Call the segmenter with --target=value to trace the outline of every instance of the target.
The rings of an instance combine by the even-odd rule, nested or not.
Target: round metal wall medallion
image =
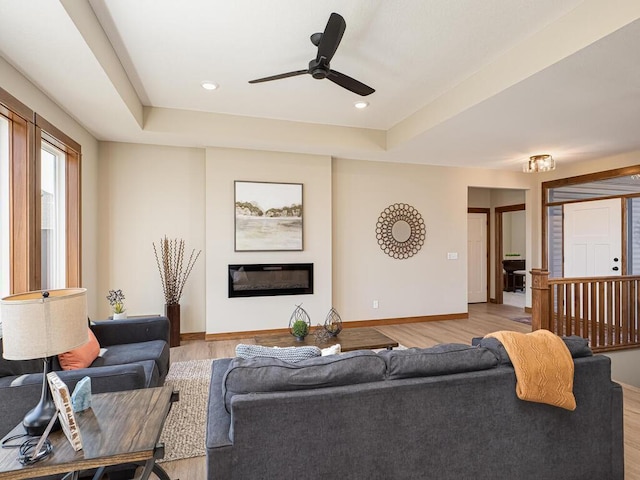
[[[381,249],[389,256],[396,259],[405,259],[417,254],[424,244],[426,236],[426,231],[424,221],[420,213],[412,206],[402,203],[389,205],[379,216],[376,226],[376,238]]]

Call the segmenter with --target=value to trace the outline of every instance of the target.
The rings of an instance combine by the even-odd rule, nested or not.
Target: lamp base
[[[23,426],[28,436],[41,436],[44,432],[52,418],[58,413],[54,403],[51,399],[49,402],[44,402],[40,401],[33,409],[26,414],[23,420]],[[56,421],[52,430],[52,432],[61,428],[59,421]]]
[[[44,359],[43,378],[42,391],[40,400],[36,406],[26,414],[23,420],[23,426],[29,436],[41,436],[44,432],[52,418],[57,414],[57,409],[53,400],[47,377],[47,374],[51,369],[52,356]],[[56,421],[52,430],[57,430],[61,428],[59,421]]]

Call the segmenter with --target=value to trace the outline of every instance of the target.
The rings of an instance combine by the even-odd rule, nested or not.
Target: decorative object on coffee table
[[[311,327],[310,318],[306,311],[299,304],[290,317],[289,326],[290,333],[295,337],[297,341],[303,341],[308,334]]]
[[[314,329],[313,334],[315,341],[317,345],[325,344],[330,341],[334,336],[326,330],[323,325],[317,324],[316,328]]]
[[[418,253],[425,241],[426,235],[426,231],[424,221],[420,213],[412,206],[402,203],[390,205],[381,212],[376,225],[376,235],[377,241],[381,249],[389,256],[396,259],[406,259]]]
[[[343,326],[341,318],[337,311],[332,307],[328,313],[325,319],[324,325],[324,329],[332,336],[337,336],[342,330]]]
[[[170,322],[170,347],[180,346],[180,299],[182,296],[184,286],[201,252],[193,249],[185,265],[184,258],[185,243],[183,239],[168,239],[166,235],[160,242],[159,253],[154,242],[153,247],[156,260],[161,279],[165,300],[165,314],[168,318]]]
[[[113,314],[113,319],[123,319],[127,318],[127,315],[123,300],[126,299],[121,289],[116,290],[109,290],[109,293],[106,298],[111,306]]]

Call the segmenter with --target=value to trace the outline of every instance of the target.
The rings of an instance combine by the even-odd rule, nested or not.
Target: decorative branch
[[[180,239],[169,239],[165,236],[160,242],[159,247],[160,254],[158,254],[158,249],[153,242],[153,248],[165,298],[165,304],[170,305],[179,304],[185,284],[202,250],[197,252],[193,249],[186,264],[183,263],[185,244],[184,240]]]

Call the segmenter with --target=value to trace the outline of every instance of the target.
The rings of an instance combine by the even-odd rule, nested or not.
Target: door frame
[[[541,235],[542,257],[542,270],[548,270],[548,224],[548,207],[569,202],[548,202],[549,190],[553,188],[570,185],[574,185],[607,179],[635,175],[640,175],[640,165],[633,165],[599,172],[586,174],[554,180],[542,182],[541,202],[542,210]],[[626,256],[627,241],[626,236],[627,211],[625,202],[623,208],[623,216],[622,221],[624,230],[622,235],[623,247],[623,252]],[[638,193],[627,195],[614,195],[610,197],[605,196],[593,199],[620,198],[626,198],[638,196]],[[580,201],[587,201],[588,199],[577,200]],[[626,273],[626,264],[625,266],[625,275]]]
[[[503,253],[503,213],[508,212],[521,211],[526,210],[526,204],[522,203],[523,204],[517,204],[498,207],[495,207],[495,261],[494,265],[495,281],[495,295],[494,299],[496,304],[503,304],[503,299],[504,279],[502,261]]]
[[[486,304],[490,302],[490,254],[489,256],[490,248],[490,216],[491,210],[490,208],[468,207],[468,213],[474,213],[485,214],[486,218],[486,237],[487,235],[486,244],[486,282],[487,294],[486,296],[487,300]]]

